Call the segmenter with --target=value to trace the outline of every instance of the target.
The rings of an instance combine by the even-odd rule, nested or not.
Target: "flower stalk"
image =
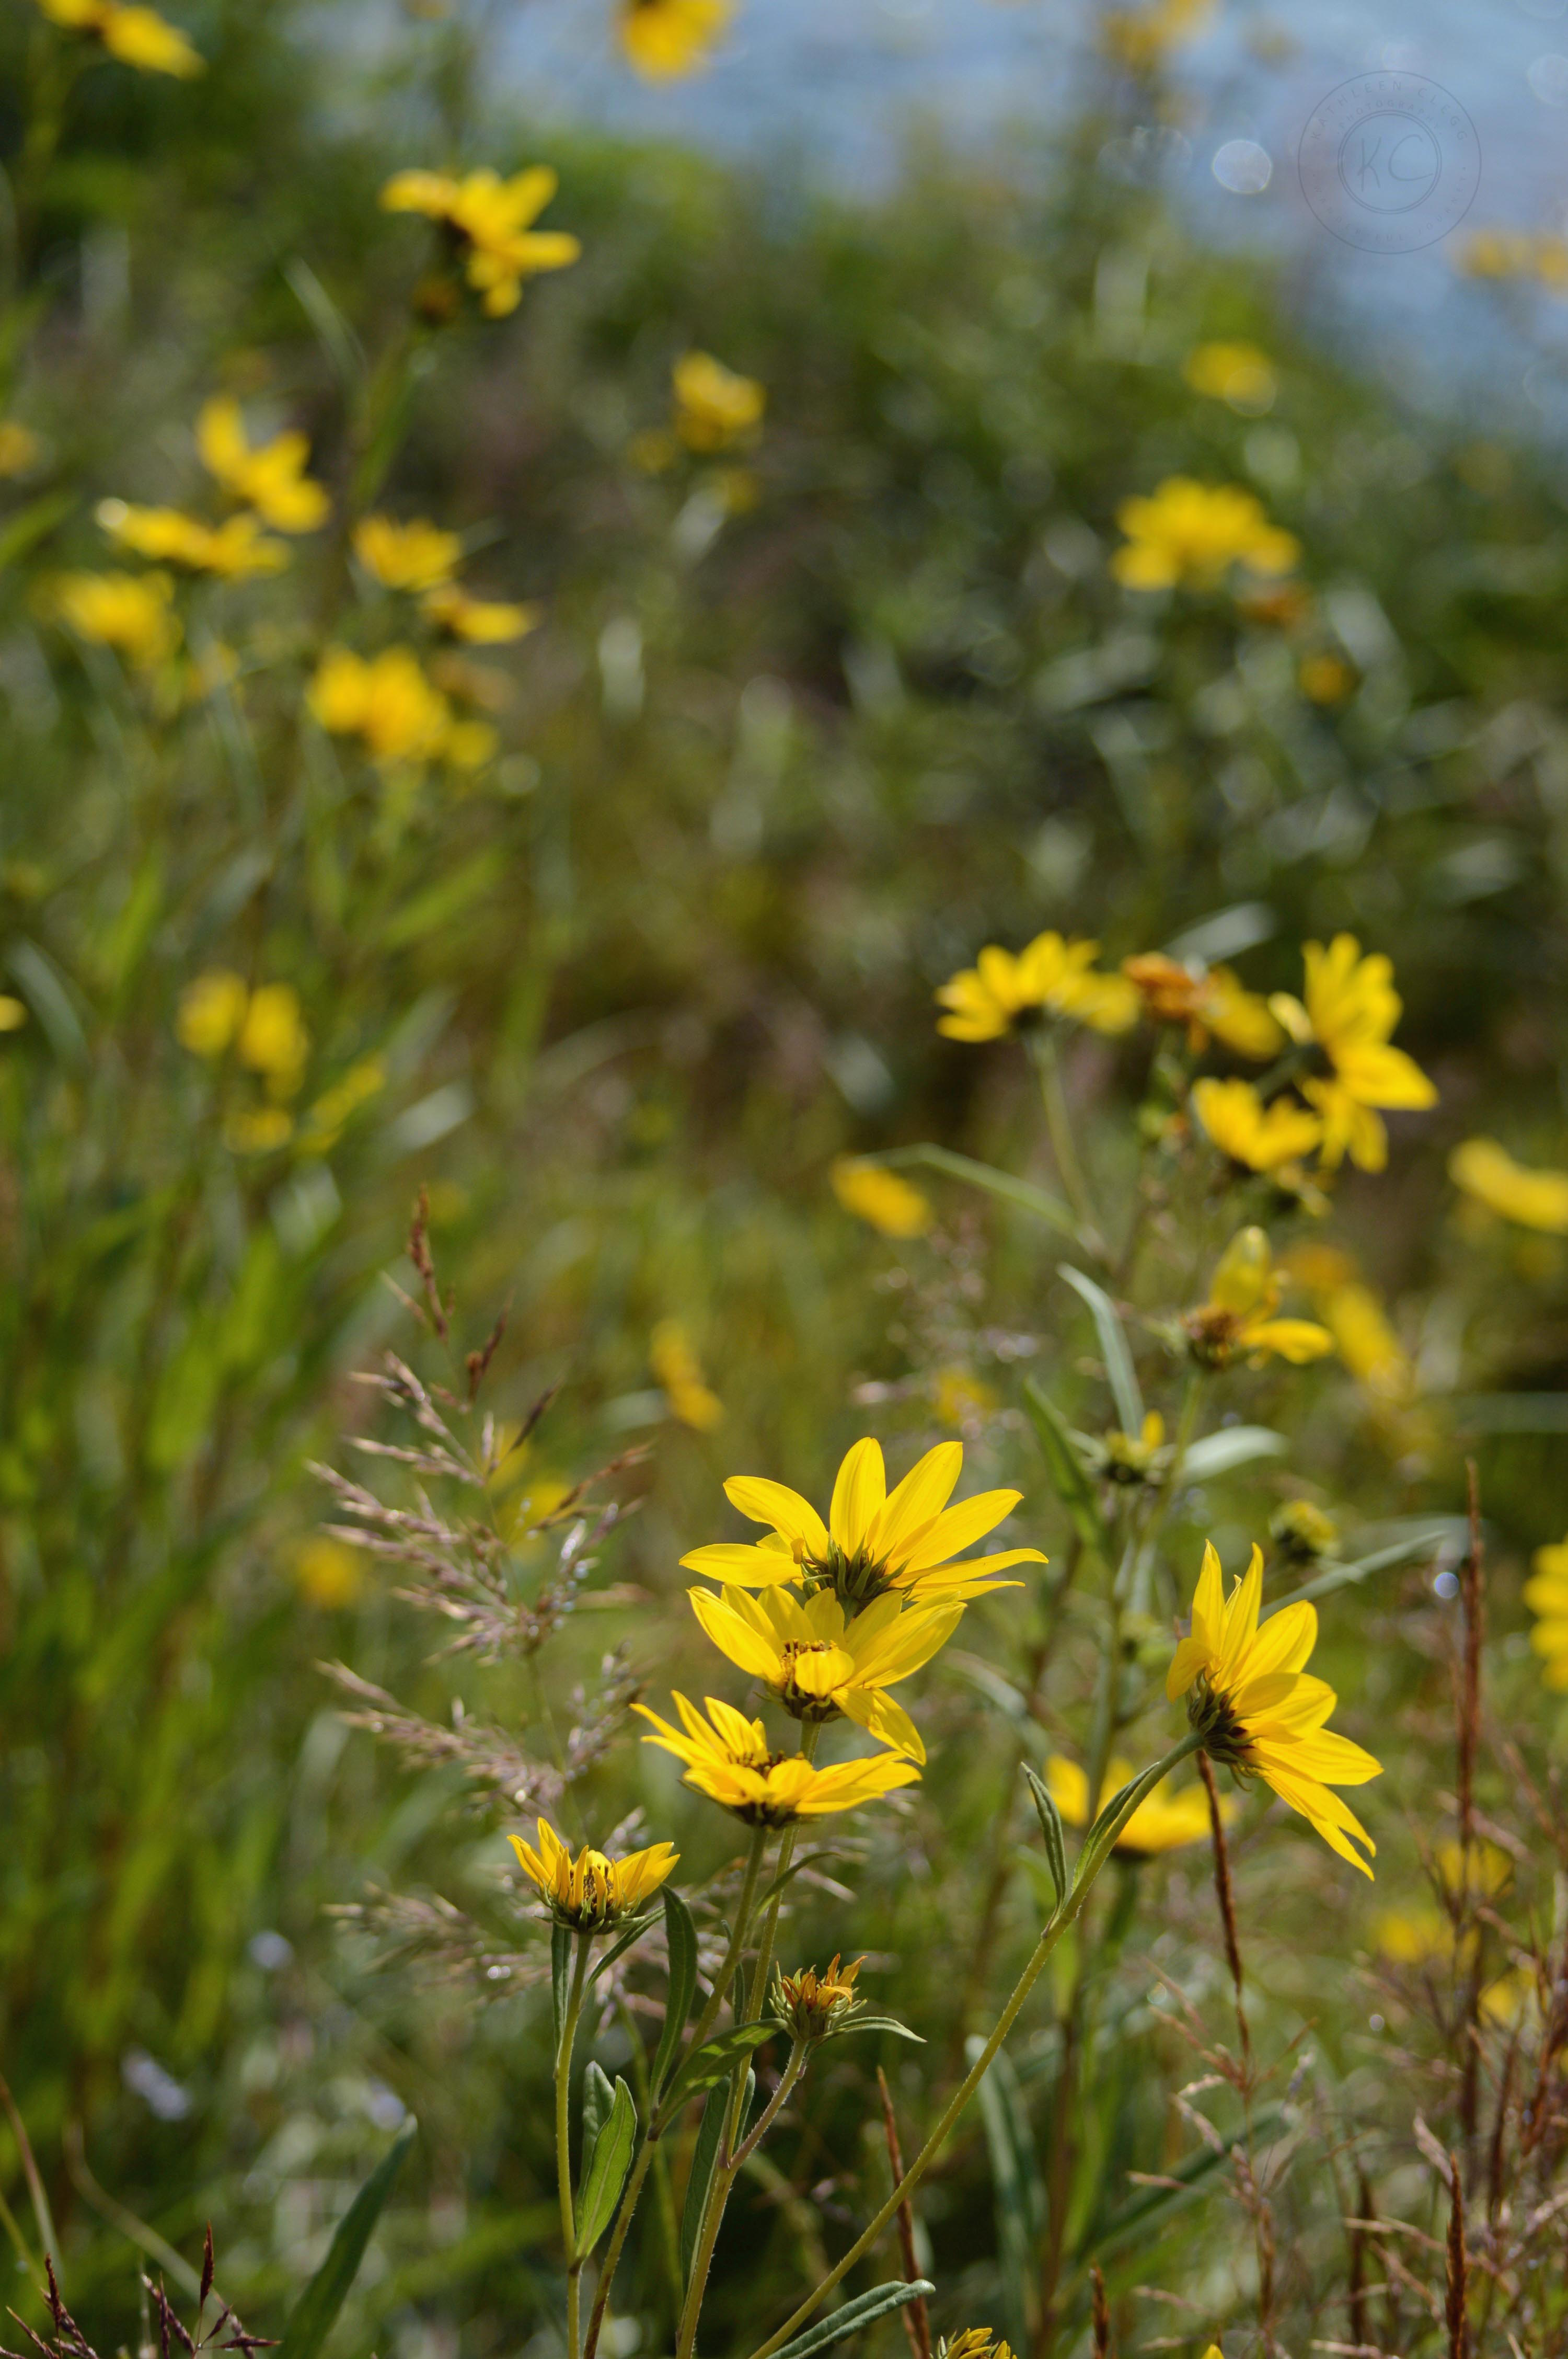
[[[563,2243],[567,2259],[568,2292],[568,2359],[578,2359],[581,2257],[577,2254],[569,2143],[569,2099],[571,2067],[591,1951],[592,1934],[585,1930],[578,1935],[572,1978],[556,2059],[555,2094],[557,2163]]]

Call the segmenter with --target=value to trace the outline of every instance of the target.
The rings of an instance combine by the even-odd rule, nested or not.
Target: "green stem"
[[[804,2069],[808,2052],[808,2043],[797,2038],[778,2085],[754,2126],[725,2167],[729,2177],[732,2180],[760,2145],[792,2092]]]
[[[1090,1832],[1072,1889],[1047,1922],[985,2046],[945,2109],[921,2151],[865,2231],[784,2324],[751,2354],[751,2359],[766,2359],[801,2329],[825,2298],[874,2245],[898,2211],[924,2178],[996,2056],[1060,1939],[1079,1916],[1125,1822],[1138,1804],[1182,1760],[1199,1749],[1199,1733],[1190,1730],[1131,1790],[1121,1809]]]
[[[599,2286],[589,2321],[583,2359],[594,2359],[614,2275],[643,2186],[664,2135],[673,2118],[665,2106],[653,2113],[648,2130],[624,2190],[600,2273]],[[685,2050],[687,2056],[709,2036],[741,1960],[752,1913],[757,1886],[771,1830],[761,1826],[754,1831],[729,1946],[708,2002]]]
[[[1100,1242],[1085,1177],[1077,1154],[1071,1120],[1063,1086],[1054,1032],[1046,1027],[1033,1036],[1032,1048],[1052,1152],[1062,1185],[1084,1234],[1084,1239],[1103,1261],[1107,1256]]]
[[[572,2059],[587,1978],[592,1935],[587,1931],[579,1933],[574,1974],[556,2059],[555,2080],[556,2139],[559,2202],[568,2277],[568,2359],[578,2359],[581,2257],[577,2255],[569,2141],[569,2096]]]

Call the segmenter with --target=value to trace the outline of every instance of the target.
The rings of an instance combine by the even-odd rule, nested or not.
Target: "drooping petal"
[[[874,1438],[867,1437],[857,1442],[845,1456],[836,1479],[829,1513],[829,1529],[833,1540],[846,1556],[853,1557],[860,1551],[872,1524],[884,1505],[886,1496],[885,1468],[881,1447]]]
[[[927,1758],[925,1746],[913,1721],[897,1701],[883,1691],[865,1687],[852,1687],[841,1690],[837,1700],[843,1713],[874,1738],[895,1752],[923,1766]]]

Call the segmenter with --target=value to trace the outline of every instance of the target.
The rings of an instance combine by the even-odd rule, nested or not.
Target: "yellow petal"
[[[894,1699],[880,1690],[862,1687],[843,1690],[837,1700],[845,1715],[890,1749],[923,1766],[927,1758],[926,1750],[914,1722]]]
[[[1012,1490],[999,1490],[977,1495],[943,1511],[900,1556],[896,1554],[891,1560],[900,1570],[914,1573],[950,1560],[1004,1520],[1019,1502],[1022,1494]]]
[[[868,1437],[857,1442],[845,1456],[836,1479],[830,1508],[829,1526],[832,1539],[847,1557],[858,1554],[886,1498],[885,1469],[881,1448],[874,1439]]]
[[[816,1509],[797,1493],[784,1485],[764,1478],[736,1477],[724,1484],[725,1495],[740,1513],[753,1521],[773,1526],[790,1542],[801,1544],[809,1557],[817,1561],[827,1559],[829,1537]]]
[[[777,1682],[783,1671],[777,1647],[763,1637],[720,1599],[707,1590],[694,1589],[687,1592],[694,1612],[708,1638],[738,1667],[770,1682]]]
[[[879,1558],[888,1557],[931,1525],[946,1506],[962,1472],[962,1444],[952,1441],[942,1443],[925,1454],[890,1494],[867,1541],[871,1553]]]

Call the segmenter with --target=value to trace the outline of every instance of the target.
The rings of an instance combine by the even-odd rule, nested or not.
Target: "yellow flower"
[[[575,1857],[546,1821],[538,1819],[536,1850],[516,1833],[509,1838],[521,1866],[548,1906],[555,1921],[580,1932],[597,1935],[636,1915],[667,1878],[680,1856],[667,1842],[650,1846],[616,1862],[588,1844]]]
[[[461,560],[462,548],[460,537],[423,519],[402,524],[384,515],[371,515],[355,526],[353,539],[354,552],[367,571],[386,588],[424,592],[449,582]]]
[[[932,1226],[935,1215],[928,1199],[907,1180],[871,1160],[840,1156],[830,1165],[829,1179],[835,1194],[842,1207],[892,1239],[905,1240],[923,1234]]]
[[[447,748],[452,723],[447,701],[427,678],[411,648],[395,645],[367,661],[348,649],[333,646],[325,651],[307,697],[311,711],[322,726],[331,734],[360,735],[373,759],[381,763],[422,762],[439,756]]]
[[[1254,1172],[1272,1173],[1295,1163],[1321,1144],[1324,1125],[1318,1116],[1291,1100],[1276,1099],[1265,1106],[1253,1086],[1245,1081],[1205,1078],[1193,1084],[1191,1105],[1210,1140],[1232,1162]]]
[[[1487,278],[1502,278],[1519,275],[1531,268],[1536,243],[1528,234],[1506,230],[1487,229],[1473,232],[1461,243],[1456,256],[1457,266],[1465,276]]]
[[[1520,1225],[1554,1234],[1568,1234],[1568,1171],[1521,1167],[1494,1140],[1478,1136],[1465,1141],[1453,1150],[1448,1165],[1449,1176],[1461,1190],[1499,1215]]]
[[[762,1722],[752,1721],[717,1699],[707,1697],[708,1723],[678,1691],[674,1698],[686,1734],[640,1703],[633,1706],[656,1733],[641,1740],[669,1752],[687,1764],[686,1781],[752,1826],[783,1827],[801,1819],[840,1812],[859,1807],[919,1778],[914,1764],[890,1752],[818,1768],[800,1755],[785,1756],[771,1753]]]
[[[705,352],[691,351],[675,364],[673,373],[676,433],[694,451],[708,452],[724,449],[752,435],[762,420],[767,397],[762,384],[733,372]]]
[[[617,24],[622,51],[636,71],[652,82],[680,79],[706,66],[733,14],[733,0],[621,0]]]
[[[284,982],[261,985],[252,994],[234,1042],[241,1063],[265,1077],[276,1094],[287,1097],[298,1089],[308,1054],[309,1036],[302,1019],[298,996],[294,988]]]
[[[1305,1004],[1288,994],[1275,994],[1269,1005],[1295,1042],[1322,1048],[1333,1071],[1329,1077],[1304,1080],[1302,1091],[1324,1117],[1323,1163],[1335,1169],[1346,1154],[1362,1170],[1380,1171],[1387,1163],[1387,1131],[1376,1109],[1423,1109],[1436,1103],[1437,1090],[1411,1057],[1390,1043],[1403,1005],[1392,986],[1392,966],[1386,954],[1363,955],[1357,939],[1341,933],[1327,949],[1314,941],[1304,945]]]
[[[104,499],[94,511],[100,527],[124,549],[142,557],[235,580],[277,572],[288,563],[288,554],[282,542],[263,536],[259,520],[254,514],[236,515],[214,529],[176,509],[136,506],[117,499]]]
[[[1530,1647],[1542,1658],[1544,1683],[1552,1690],[1568,1692],[1568,1540],[1541,1547],[1534,1553],[1532,1577],[1524,1584],[1524,1601],[1537,1618],[1530,1632]]]
[[[802,1603],[784,1588],[773,1587],[753,1598],[739,1588],[721,1597],[697,1588],[687,1593],[704,1633],[731,1662],[765,1682],[776,1700],[796,1720],[819,1723],[842,1715],[892,1749],[924,1764],[926,1751],[913,1721],[885,1690],[924,1667],[952,1636],[963,1615],[963,1603],[906,1607],[896,1593],[885,1593],[849,1620],[834,1594],[822,1589]]]
[[[522,638],[537,626],[543,614],[539,605],[482,600],[472,597],[456,582],[438,584],[421,601],[424,612],[438,627],[470,644],[504,644]]]
[[[182,34],[150,7],[121,4],[121,0],[38,0],[46,15],[60,26],[95,35],[108,53],[140,71],[189,79],[205,71],[205,62]]]
[[[224,1125],[224,1139],[231,1151],[241,1154],[264,1154],[275,1152],[288,1143],[293,1134],[293,1121],[287,1112],[279,1106],[262,1106],[232,1112]]]
[[[1356,1380],[1379,1397],[1397,1404],[1410,1401],[1415,1391],[1415,1369],[1389,1321],[1376,1292],[1361,1282],[1348,1282],[1316,1298],[1315,1305],[1331,1334],[1339,1355]]]
[[[1199,1785],[1172,1796],[1158,1789],[1139,1805],[1116,1841],[1117,1853],[1138,1857],[1152,1856],[1206,1838],[1211,1829],[1206,1795]],[[1052,1755],[1046,1764],[1046,1784],[1065,1822],[1078,1828],[1088,1823],[1088,1780],[1083,1767],[1060,1755]],[[1101,1804],[1131,1781],[1136,1773],[1130,1763],[1118,1757],[1108,1763]],[[1221,1817],[1228,1822],[1236,1807],[1227,1798],[1221,1801]]]
[[[1195,348],[1184,363],[1183,375],[1190,387],[1203,395],[1222,400],[1246,415],[1261,415],[1273,406],[1279,385],[1270,358],[1256,346],[1246,342],[1211,342]]]
[[[1338,1527],[1328,1515],[1305,1499],[1296,1498],[1284,1502],[1271,1516],[1268,1529],[1281,1560],[1297,1566],[1310,1565],[1338,1552],[1340,1536]]]
[[[0,479],[18,477],[29,472],[41,457],[43,447],[38,436],[18,421],[0,419]]]
[[[777,1970],[770,1994],[770,2012],[789,2027],[797,2040],[815,2040],[825,2037],[849,2016],[861,2010],[855,1993],[855,1984],[863,1958],[843,1967],[837,1952],[827,1968],[821,1972],[808,1967],[787,1975]]]
[[[1128,541],[1111,559],[1112,573],[1127,587],[1157,591],[1186,583],[1201,588],[1216,588],[1237,563],[1256,574],[1277,576],[1288,572],[1300,559],[1300,544],[1292,535],[1271,524],[1257,496],[1236,486],[1208,486],[1188,477],[1168,477],[1151,497],[1129,498],[1118,510],[1118,521]]]
[[[284,431],[265,445],[250,445],[239,405],[230,396],[210,398],[200,414],[196,429],[199,452],[207,470],[234,500],[256,511],[265,523],[287,535],[309,532],[323,525],[330,510],[326,488],[304,473],[309,449],[308,438],[297,430]]]
[[[1001,1037],[1041,1012],[1069,1017],[1108,1033],[1120,1033],[1136,1021],[1141,1003],[1138,992],[1124,976],[1105,974],[1093,968],[1099,944],[1090,940],[1066,940],[1054,931],[1040,934],[1017,957],[992,944],[981,949],[975,968],[954,974],[935,995],[950,1012],[939,1019],[938,1029],[946,1037],[977,1043]]]
[[[1150,71],[1162,62],[1170,49],[1183,41],[1199,36],[1213,14],[1215,0],[1157,0],[1157,5],[1136,14],[1119,9],[1108,10],[1101,20],[1100,38],[1108,56],[1135,71]]]
[[[666,1319],[655,1325],[650,1342],[649,1361],[674,1417],[697,1431],[709,1431],[722,1422],[725,1414],[722,1403],[704,1383],[701,1367],[684,1326],[677,1320]]]
[[[998,1410],[1000,1402],[995,1390],[963,1367],[955,1365],[936,1370],[931,1384],[932,1413],[936,1422],[964,1432]]]
[[[1311,1603],[1288,1603],[1260,1626],[1263,1553],[1254,1546],[1248,1572],[1226,1599],[1219,1557],[1206,1542],[1193,1608],[1191,1633],[1178,1646],[1165,1685],[1169,1699],[1187,1695],[1189,1724],[1202,1734],[1204,1750],[1244,1777],[1260,1777],[1292,1809],[1304,1815],[1330,1847],[1369,1876],[1372,1873],[1350,1843],[1353,1836],[1374,1854],[1376,1844],[1332,1787],[1360,1784],[1381,1773],[1381,1765],[1367,1751],[1325,1727],[1337,1700],[1331,1687],[1303,1670],[1317,1639],[1317,1615]]]
[[[1326,1329],[1309,1321],[1273,1318],[1281,1297],[1284,1273],[1274,1266],[1267,1235],[1260,1227],[1249,1226],[1238,1233],[1215,1267],[1207,1302],[1186,1314],[1184,1323],[1193,1357],[1202,1365],[1222,1370],[1239,1353],[1246,1353],[1255,1366],[1273,1353],[1300,1365],[1331,1352],[1335,1339]]]
[[[303,1542],[296,1550],[293,1566],[294,1579],[308,1603],[328,1611],[340,1609],[355,1602],[364,1584],[364,1564],[362,1552],[328,1535],[319,1535]]]
[[[488,167],[458,179],[429,171],[411,170],[395,175],[382,190],[384,210],[418,212],[446,224],[465,250],[469,284],[482,296],[485,313],[501,318],[517,308],[524,277],[572,265],[580,256],[580,242],[571,234],[534,231],[530,226],[557,193],[558,176],[553,168],[535,165],[504,180]]]
[[[1239,1053],[1261,1060],[1273,1057],[1283,1044],[1283,1035],[1262,995],[1247,991],[1230,968],[1184,964],[1162,953],[1148,953],[1123,960],[1121,972],[1139,992],[1144,1012],[1154,1021],[1184,1025],[1190,1048],[1195,1055],[1206,1048],[1211,1034]]]
[[[1005,2341],[994,2342],[992,2330],[971,2327],[951,2339],[940,2338],[937,2347],[937,2359],[1014,2359],[1010,2346]]]
[[[176,1018],[176,1035],[181,1045],[194,1054],[212,1060],[223,1054],[232,1043],[243,1022],[249,1001],[249,989],[243,977],[229,970],[209,970],[193,980],[182,993]]]
[[[12,1032],[22,1028],[27,1021],[27,1011],[24,1003],[9,994],[0,994],[0,1034]]]
[[[112,647],[136,669],[153,669],[167,659],[178,646],[182,627],[172,609],[173,585],[168,576],[159,571],[139,576],[114,571],[100,573],[80,572],[58,576],[49,588],[49,600],[56,614],[83,639]]]
[[[827,1589],[842,1603],[860,1606],[892,1591],[914,1602],[951,1603],[1003,1586],[994,1576],[1016,1563],[1048,1561],[1037,1549],[1019,1549],[957,1563],[959,1554],[1005,1519],[1022,1495],[1011,1489],[988,1492],[947,1506],[962,1469],[962,1445],[955,1441],[936,1445],[888,1495],[881,1446],[870,1437],[854,1444],[838,1469],[827,1526],[808,1501],[780,1483],[755,1477],[730,1478],[723,1486],[730,1502],[749,1519],[773,1527],[761,1543],[725,1543],[698,1548],[680,1559],[683,1567],[730,1585],[760,1590],[798,1581],[811,1593]]]

